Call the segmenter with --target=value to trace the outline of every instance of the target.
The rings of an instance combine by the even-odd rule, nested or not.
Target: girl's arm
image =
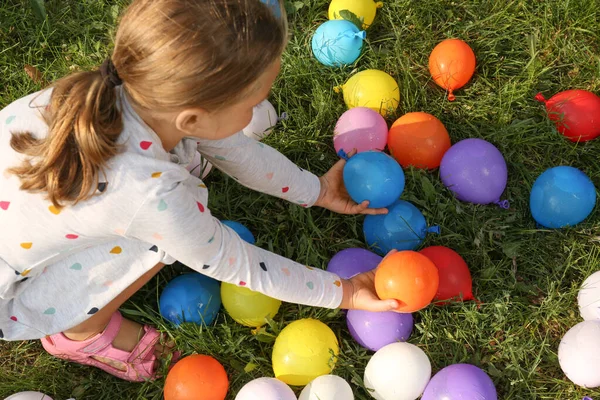
[[[222,281],[246,287],[283,301],[321,307],[336,308],[342,304],[343,284],[337,275],[318,269],[310,268],[244,242],[234,231],[220,223],[207,208],[208,192],[206,188],[198,179],[191,177],[182,169],[173,169],[162,173],[159,184],[154,186],[131,221],[125,235],[151,244],[156,244],[156,247],[149,245],[149,251],[154,251],[158,248],[198,272]],[[296,193],[300,189],[292,189],[293,185],[291,182],[289,192]],[[269,181],[280,182],[274,177]],[[303,174],[298,169],[298,176]],[[259,147],[255,141],[254,146]],[[310,177],[304,179],[310,181]]]
[[[287,158],[276,150],[267,145],[247,137],[241,132],[228,138],[220,140],[198,140],[198,151],[215,166],[248,188],[287,200],[305,207],[311,207],[317,200],[320,193],[321,185],[318,177],[311,173],[297,166]]]

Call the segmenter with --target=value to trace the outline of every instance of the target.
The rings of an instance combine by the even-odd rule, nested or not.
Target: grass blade
[[[37,18],[43,21],[45,20],[47,15],[44,0],[30,0],[31,8],[32,6],[33,11]]]

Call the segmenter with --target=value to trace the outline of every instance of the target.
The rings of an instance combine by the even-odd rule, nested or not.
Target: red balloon
[[[434,263],[438,270],[439,278],[439,286],[434,300],[439,300],[434,304],[439,305],[447,304],[447,300],[474,300],[472,292],[472,280],[468,266],[462,257],[454,251],[446,247],[440,246],[431,246],[421,250],[420,253],[427,257]]]
[[[548,100],[540,93],[535,96],[535,99],[545,104],[550,120],[554,122],[558,131],[570,140],[574,142],[583,142],[588,141],[600,136],[600,97],[586,90],[566,90],[555,95]]]

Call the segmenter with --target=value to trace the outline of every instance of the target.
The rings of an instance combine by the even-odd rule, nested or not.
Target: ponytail
[[[19,166],[14,167],[8,170],[21,179],[21,190],[33,192],[45,192],[49,201],[58,208],[91,198],[97,190],[99,179],[108,160],[117,154],[118,150],[117,140],[123,128],[121,114],[117,107],[117,94],[113,85],[107,83],[99,71],[72,74],[54,83],[50,103],[43,115],[50,130],[45,138],[36,138],[28,132],[14,134],[10,142],[11,146],[15,151],[25,155],[29,158]]]

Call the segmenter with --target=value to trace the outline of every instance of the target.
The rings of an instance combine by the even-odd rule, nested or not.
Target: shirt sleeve
[[[305,207],[310,207],[316,202],[320,193],[320,182],[317,176],[300,168],[279,152],[268,145],[247,137],[240,132],[223,140],[198,140],[198,151],[216,167],[250,189],[281,198]]]
[[[160,184],[154,187],[136,213],[126,231],[126,236],[156,245],[152,250],[161,250],[198,272],[218,280],[242,286],[280,300],[288,302],[330,308],[338,308],[342,300],[342,288],[339,276],[328,272],[302,265],[252,245],[244,241],[231,229],[221,224],[219,220],[213,217],[206,205],[208,197],[207,188],[198,178],[192,177],[183,170],[171,170],[160,174]]]

